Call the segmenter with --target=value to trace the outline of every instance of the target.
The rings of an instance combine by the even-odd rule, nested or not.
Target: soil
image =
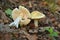
[[[55,29],[59,34],[59,36],[57,37],[53,37],[57,40],[60,40],[60,20],[59,22],[60,18],[60,10],[57,10],[58,14],[55,13],[54,15],[53,12],[50,11],[48,7],[47,6],[46,8],[47,4],[44,0],[21,0],[23,1],[19,0],[0,0],[0,40],[53,40],[53,38],[48,35],[50,33],[48,32],[43,29],[45,27],[49,27],[50,25],[53,29],[54,27],[54,31]],[[39,19],[39,27],[37,28],[35,28],[34,21],[33,19],[27,26],[23,26],[21,29],[19,25],[19,28],[13,27],[15,26],[9,27],[9,24],[14,21],[12,20],[14,19],[10,18],[7,14],[6,16],[5,10],[9,8],[13,10],[13,9],[17,7],[17,9],[19,5],[23,5],[24,6],[28,9],[29,9],[30,12],[37,10],[43,12],[44,15],[45,13],[46,17],[45,18]],[[60,7],[60,2],[57,0],[56,4],[57,2],[57,6],[58,4]],[[31,2],[31,6],[30,4]],[[29,2],[30,2],[30,3],[29,4]]]

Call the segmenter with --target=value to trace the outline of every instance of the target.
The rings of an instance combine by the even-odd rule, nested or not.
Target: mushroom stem
[[[15,22],[13,22],[8,26],[16,26],[18,29],[19,22],[20,22],[22,18],[20,16],[16,18],[17,19],[13,21]]]
[[[38,26],[38,20],[34,20],[35,28],[39,27]]]

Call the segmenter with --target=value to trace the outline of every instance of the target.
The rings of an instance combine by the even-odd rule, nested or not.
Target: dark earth
[[[60,0],[58,0],[55,2],[58,6],[56,11],[54,12],[51,11],[49,7],[47,2],[44,0],[0,0],[0,40],[60,40],[60,7],[59,9],[60,5]],[[28,10],[29,9],[30,12],[37,10],[43,12],[44,15],[45,13],[46,17],[47,18],[43,18],[39,20],[39,27],[38,28],[34,28],[35,26],[33,21],[35,20],[33,20],[26,26],[19,27],[21,26],[18,27],[20,28],[13,27],[15,26],[9,27],[9,25],[12,21],[13,23],[13,19],[8,16],[10,15],[6,15],[5,10],[9,8],[13,10],[13,9],[17,7],[17,9],[19,5],[25,6]],[[58,33],[58,37],[50,37],[49,34],[48,36],[49,32],[43,29],[46,27],[51,27],[55,30],[53,31],[57,31]],[[29,4],[29,2],[30,2],[30,3]]]

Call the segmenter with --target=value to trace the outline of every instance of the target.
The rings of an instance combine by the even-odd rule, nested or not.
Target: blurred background
[[[60,40],[60,0],[0,0],[0,40],[50,40],[54,39],[49,36],[46,36],[50,33],[48,32],[43,30],[44,27],[50,27],[54,28],[54,31],[57,31],[59,34],[59,36],[54,38],[57,40]],[[14,27],[9,27],[9,25],[12,21],[13,23],[13,20],[10,15],[11,14],[8,14],[5,12],[8,8],[9,10],[8,9],[9,12],[8,13],[15,8],[16,8],[20,7],[18,6],[21,5],[27,8],[30,12],[31,14],[31,12],[36,10],[42,12],[44,15],[45,13],[46,18],[44,18],[39,20],[39,27],[36,29],[34,27],[33,19],[27,26],[29,27],[23,27],[22,31],[20,28],[20,26],[18,29]],[[36,30],[36,34],[34,31]],[[39,32],[39,30],[40,30],[40,31]],[[25,31],[25,32],[24,33],[24,31]]]

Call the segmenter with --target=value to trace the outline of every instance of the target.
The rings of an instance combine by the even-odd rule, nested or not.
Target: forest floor
[[[50,11],[48,7],[46,7],[47,3],[45,1],[41,1],[37,0],[37,1],[34,0],[30,1],[31,3],[30,5],[29,0],[21,0],[23,1],[19,0],[0,0],[0,40],[60,40],[60,11],[58,7],[58,11],[57,9],[58,13],[55,13],[54,15],[54,13]],[[9,17],[10,16],[6,14],[5,11],[5,10],[9,9],[13,10],[14,8],[18,8],[19,5],[22,5],[28,9],[29,9],[30,12],[37,10],[43,12],[44,15],[45,13],[46,17],[46,18],[41,19],[39,22],[39,27],[37,28],[33,28],[35,27],[34,24],[33,20],[34,21],[33,19],[27,26],[21,26],[23,27],[18,26],[20,27],[18,28],[11,26],[13,27],[9,27],[9,25],[12,21],[13,23],[13,19]],[[54,31],[53,33],[56,31],[57,32],[58,32],[58,35],[59,36],[53,36],[54,35],[52,34],[49,32]],[[48,30],[43,29],[46,27],[51,27],[51,30],[47,28]],[[53,34],[55,35],[57,35],[57,33],[56,34]],[[58,5],[60,5],[59,2]],[[51,36],[48,35],[51,34]],[[52,30],[52,28],[53,28],[53,29]]]

